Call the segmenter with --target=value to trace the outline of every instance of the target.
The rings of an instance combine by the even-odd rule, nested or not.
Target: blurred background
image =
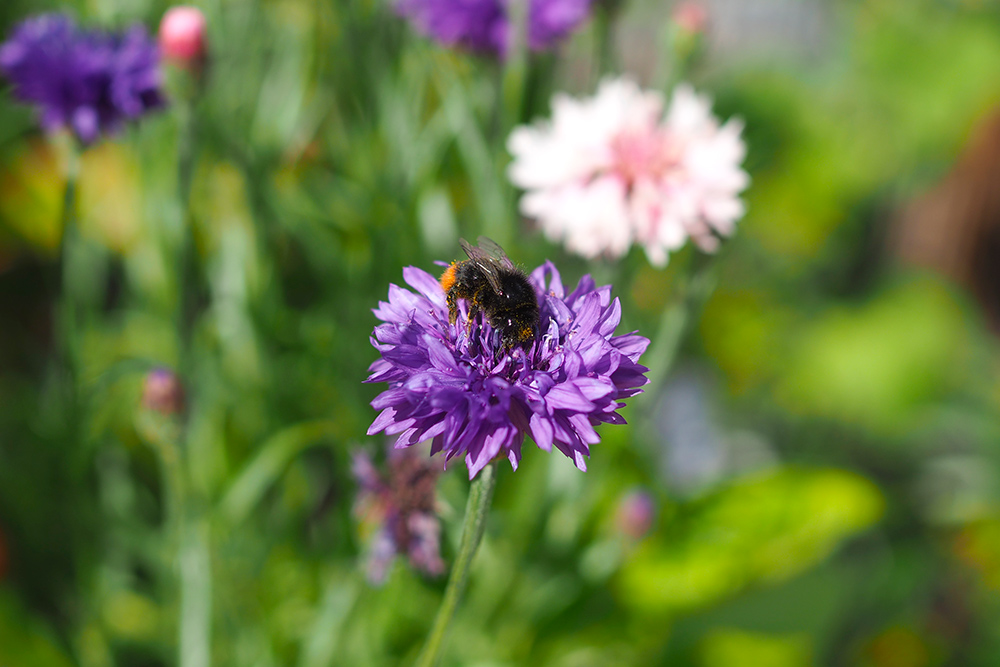
[[[700,4],[609,0],[554,53],[534,55],[518,73],[492,59],[437,46],[377,0],[215,0],[198,3],[207,16],[211,58],[193,108],[191,211],[179,202],[177,161],[185,107],[177,104],[83,153],[76,213],[80,236],[64,262],[59,255],[66,156],[4,88],[0,100],[0,659],[4,666],[393,665],[413,662],[446,583],[415,572],[400,558],[381,587],[365,581],[371,528],[353,512],[352,450],[385,459],[385,440],[366,436],[379,386],[361,384],[376,353],[369,343],[374,308],[410,264],[427,270],[459,256],[458,238],[488,234],[527,268],[552,258],[569,285],[588,272],[623,299],[622,333],[636,329],[655,341],[645,358],[655,383],[624,410],[629,427],[605,426],[584,474],[567,459],[526,446],[521,469],[502,468],[488,528],[446,650],[445,665],[931,666],[996,664],[1000,635],[1000,8],[986,0],[706,0]],[[506,133],[516,124],[548,116],[554,91],[590,96],[607,71],[665,90],[683,78],[714,99],[715,115],[745,121],[748,214],[697,281],[691,267],[707,263],[689,246],[657,270],[637,248],[619,263],[570,257],[517,215],[517,195],[504,176]],[[0,6],[0,33],[39,10],[70,10],[82,23],[113,27],[140,21],[154,32],[168,4],[152,0],[5,0]],[[454,560],[468,485],[464,466],[454,465],[439,477],[443,558]],[[70,342],[79,368],[72,379],[58,371],[55,314],[63,272],[70,274],[81,317]],[[194,243],[193,278],[179,280],[175,249],[188,232]],[[178,657],[177,637],[186,623],[208,653]],[[173,313],[187,298],[197,314],[187,340],[177,333]],[[170,499],[179,497],[186,531],[170,530]],[[171,448],[182,406],[187,430],[182,456]]]

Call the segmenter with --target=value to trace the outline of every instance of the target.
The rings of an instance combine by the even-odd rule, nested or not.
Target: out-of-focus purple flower
[[[411,21],[419,31],[445,45],[466,48],[474,51],[494,53],[505,57],[510,47],[513,33],[508,7],[517,0],[399,0],[396,10]],[[574,30],[589,16],[590,0],[519,0],[527,3],[527,46],[534,51],[548,50]]]
[[[148,372],[143,381],[142,396],[141,401],[144,408],[166,415],[175,415],[183,412],[185,401],[184,390],[179,378],[173,371],[165,368],[158,368]]]
[[[14,96],[37,107],[41,126],[49,132],[67,126],[84,143],[91,143],[103,135],[115,132],[121,125],[165,104],[161,88],[158,50],[144,28],[137,25],[119,34],[81,30],[68,15],[45,14],[24,20],[0,47],[0,70],[13,85]]]
[[[648,533],[652,526],[656,511],[655,500],[646,490],[634,490],[627,493],[620,499],[616,515],[617,527],[621,533],[633,539],[640,539]]]
[[[594,426],[600,423],[625,423],[617,410],[625,405],[620,400],[641,392],[647,369],[637,361],[650,342],[637,334],[613,335],[622,315],[619,300],[611,298],[611,286],[597,287],[589,275],[582,278],[574,291],[567,295],[555,266],[548,261],[529,275],[540,306],[539,336],[530,346],[504,353],[499,336],[481,314],[469,323],[461,300],[458,322],[450,326],[445,292],[433,276],[415,267],[404,268],[403,278],[416,292],[390,284],[388,299],[373,312],[385,323],[375,327],[372,343],[382,356],[371,365],[368,382],[388,382],[390,386],[371,403],[380,412],[368,432],[397,434],[396,449],[432,439],[431,455],[442,451],[448,459],[464,455],[471,479],[493,459],[506,456],[516,470],[525,434],[530,434],[538,447],[549,452],[554,445],[584,471],[590,445],[600,442]]]
[[[440,523],[435,512],[435,490],[438,472],[430,462],[417,456],[412,451],[393,451],[388,458],[388,478],[383,477],[366,454],[359,452],[354,453],[352,471],[360,487],[354,511],[363,522],[378,526],[370,551],[368,566],[368,577],[374,584],[382,583],[395,556],[399,553],[407,554],[412,565],[417,569],[432,575],[438,575],[444,572],[444,564],[440,557]]]

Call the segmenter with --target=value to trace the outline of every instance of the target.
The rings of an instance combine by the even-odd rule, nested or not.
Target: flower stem
[[[61,371],[67,379],[74,410],[77,393],[77,327],[79,307],[74,267],[74,257],[79,238],[75,216],[78,182],[80,167],[80,156],[78,147],[71,142],[66,155],[66,177],[61,218],[62,227],[59,251],[59,269],[57,311],[58,332],[57,349]]]
[[[616,71],[614,36],[614,30],[618,12],[618,2],[605,2],[599,4],[595,12],[595,35],[596,71],[598,80]]]
[[[529,4],[528,0],[509,0],[506,4],[509,23],[509,35],[508,50],[502,66],[499,70],[496,93],[498,98],[489,130],[491,152],[493,156],[505,154],[504,144],[513,127],[520,121],[530,70],[527,45]],[[509,221],[518,219],[511,215],[515,193],[507,180],[497,173],[501,198],[499,202],[501,208],[491,212],[484,220],[484,232],[500,244],[506,244],[513,240],[513,229]],[[493,160],[492,166],[495,174],[500,164]]]
[[[681,287],[679,300],[664,310],[657,333],[645,361],[650,369],[648,375],[650,382],[645,391],[651,394],[656,395],[675,364],[692,316],[704,303],[714,290],[716,279],[713,262],[696,256],[690,269],[690,274]]]
[[[211,576],[211,561],[209,547],[210,526],[206,518],[195,515],[184,519],[179,552],[180,590],[179,665],[183,667],[208,667],[211,663],[211,621],[212,607]]]
[[[438,610],[431,632],[417,661],[417,667],[434,667],[438,662],[445,638],[452,619],[467,583],[471,564],[482,538],[496,480],[496,460],[485,467],[471,484],[459,551],[452,569],[441,605]]]
[[[183,378],[191,378],[190,358],[192,333],[197,315],[197,281],[196,252],[192,227],[191,202],[191,190],[194,168],[195,121],[194,116],[193,100],[189,98],[181,101],[178,105],[179,130],[178,153],[178,198],[182,213],[179,248],[177,257],[179,298],[178,299],[177,322],[180,352],[178,367]]]
[[[182,492],[178,499],[178,516],[176,552],[179,581],[178,667],[208,667],[211,663],[212,611],[211,536],[210,518],[204,508],[204,502],[192,481],[189,455],[193,446],[186,415],[181,415],[179,464],[176,470]],[[180,237],[176,256],[178,296],[176,321],[179,351],[178,370],[187,387],[196,376],[193,333],[198,315],[197,298],[197,257],[192,226],[191,193],[194,172],[196,131],[194,106],[198,87],[189,87],[177,107],[179,130],[178,153],[178,199],[182,213]],[[190,395],[197,398],[197,393],[191,390]]]

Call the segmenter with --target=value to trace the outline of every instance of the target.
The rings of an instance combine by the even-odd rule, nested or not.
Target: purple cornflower
[[[527,44],[532,51],[543,51],[549,49],[571,32],[589,16],[590,0],[398,0],[397,11],[409,19],[420,32],[447,46],[457,46],[480,52],[490,52],[505,56],[510,47],[511,27],[508,6],[511,1],[527,1]]]
[[[374,314],[385,323],[375,327],[372,343],[382,356],[371,365],[368,382],[388,382],[390,386],[371,403],[380,413],[367,432],[397,434],[396,449],[432,439],[431,455],[444,451],[447,460],[464,455],[471,479],[493,459],[505,455],[516,470],[525,434],[530,434],[538,447],[549,452],[554,445],[583,471],[590,446],[600,441],[593,425],[600,423],[625,423],[617,410],[625,405],[620,400],[636,394],[648,381],[638,359],[650,342],[635,333],[613,336],[622,314],[618,298],[611,299],[611,286],[597,287],[589,275],[583,277],[574,291],[567,296],[557,269],[547,261],[528,277],[536,292],[540,311],[539,336],[527,349],[517,348],[505,354],[490,324],[478,314],[469,327],[461,300],[459,321],[450,326],[444,290],[433,276],[413,266],[403,269],[403,278],[417,293],[390,284],[388,302],[381,302]]]
[[[0,47],[0,70],[13,85],[13,93],[19,100],[36,106],[41,126],[48,131],[69,127],[83,143],[89,144],[104,134],[114,133],[126,120],[135,119],[166,103],[160,88],[159,56],[158,49],[143,27],[137,25],[120,34],[81,30],[68,15],[44,14],[23,21]]]
[[[373,541],[368,567],[369,580],[377,584],[384,581],[390,565],[397,553],[406,553],[414,567],[429,574],[438,575],[444,572],[444,564],[440,557],[440,523],[435,512],[435,491],[438,472],[432,464],[409,451],[392,451],[388,458],[388,479],[383,478],[367,455],[361,452],[354,452],[352,471],[360,487],[355,507],[355,514],[366,523],[378,525],[378,531]]]

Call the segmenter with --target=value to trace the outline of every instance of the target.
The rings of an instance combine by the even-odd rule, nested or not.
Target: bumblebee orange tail
[[[457,262],[452,262],[442,274],[440,278],[440,283],[444,291],[448,293],[451,288],[454,284],[456,280],[455,274],[457,267]]]

